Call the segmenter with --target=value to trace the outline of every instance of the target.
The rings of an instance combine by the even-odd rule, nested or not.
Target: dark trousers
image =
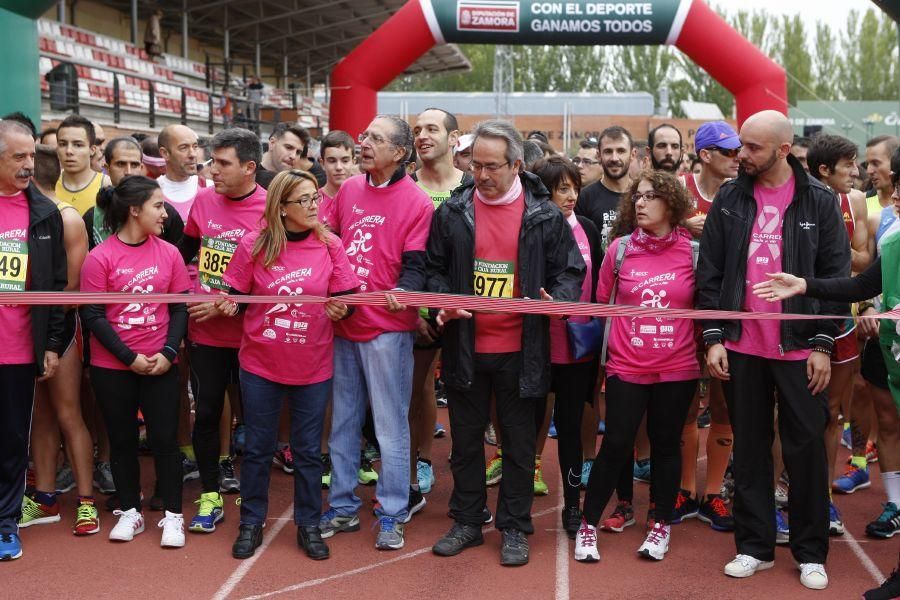
[[[319,523],[322,505],[321,490],[322,464],[320,447],[326,404],[331,393],[332,379],[309,385],[287,385],[274,382],[241,369],[240,376],[243,399],[246,442],[241,470],[241,524],[265,525],[268,506],[268,495],[273,457],[279,430],[279,419],[284,398],[290,403],[290,444],[294,462],[294,519],[297,526],[313,526]]]
[[[24,365],[0,365],[0,534],[18,533],[17,523],[21,515],[22,497],[24,493],[28,456],[28,446],[35,387],[35,364]]]
[[[174,364],[165,374],[156,376],[140,375],[131,371],[91,367],[91,382],[105,422],[110,444],[111,468],[122,510],[141,510],[140,495],[140,469],[138,455],[139,432],[138,427],[138,410],[142,413],[155,463],[159,492],[167,511],[182,514],[182,462],[177,440],[180,402],[177,368]]]
[[[532,398],[520,398],[519,387],[522,366],[520,353],[475,354],[475,377],[469,390],[461,390],[448,386],[448,405],[452,437],[451,467],[454,483],[449,505],[451,513],[458,522],[479,527],[483,524],[483,509],[486,505],[487,495],[485,476],[484,431],[489,421],[491,397],[495,398],[503,446],[503,477],[501,481],[496,514],[497,529],[514,529],[533,534],[531,511],[533,499],[533,480],[536,445],[535,411],[537,401]]]
[[[648,384],[636,384],[624,382],[615,375],[606,379],[606,433],[591,471],[584,502],[584,516],[588,523],[596,525],[622,474],[623,466],[631,464],[635,437],[645,411],[647,412],[647,427],[651,448],[651,460],[653,471],[653,491],[656,504],[656,520],[670,523],[680,482],[681,462],[680,442],[684,422],[696,389],[697,380]]]
[[[728,351],[730,381],[722,382],[734,434],[734,462],[735,495],[733,509],[737,552],[765,561],[773,561],[776,535],[772,453],[775,392],[778,396],[778,422],[784,464],[790,479],[789,511],[791,552],[798,563],[825,563],[828,551],[829,519],[828,471],[824,441],[824,433],[828,417],[826,393],[812,396],[807,386],[806,361],[772,360]]]
[[[227,385],[238,381],[238,349],[208,346],[194,343],[189,343],[190,361],[190,381],[195,403],[195,421],[192,439],[200,475],[203,493],[219,492],[218,471],[220,451],[220,441],[219,432]]]
[[[555,394],[554,419],[557,433],[558,455],[563,488],[564,502],[567,507],[578,507],[580,503],[581,470],[583,461],[583,451],[581,441],[581,427],[584,407],[591,404],[593,391],[597,376],[597,361],[585,362],[587,363],[552,364],[552,387]]]

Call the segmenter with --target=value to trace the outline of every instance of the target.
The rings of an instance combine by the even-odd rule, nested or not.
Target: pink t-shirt
[[[305,385],[322,382],[333,376],[333,327],[321,304],[249,304],[244,317],[244,327],[239,356],[241,368],[268,380],[288,385]],[[262,255],[250,256],[260,232],[255,232],[243,238],[225,273],[225,282],[239,291],[256,295],[305,295],[326,296],[355,289],[360,282],[352,270],[339,239],[329,233],[327,247],[313,233],[301,241],[289,241],[285,249],[268,269],[262,263]]]
[[[606,371],[608,375],[617,375],[625,382],[645,384],[695,379],[699,376],[693,320],[649,317],[614,317],[608,342]],[[635,231],[627,241],[628,245],[619,275],[616,304],[662,308],[694,308],[695,279],[692,261],[691,237],[687,230],[679,227],[671,243],[652,249],[634,242],[640,231]],[[600,270],[597,293],[597,303],[608,303],[614,282],[614,269],[617,249],[622,240],[617,239],[609,245]]]
[[[320,200],[318,206],[318,215],[320,222],[321,222],[330,227],[330,223],[326,219],[327,215],[331,215],[334,198],[325,193],[324,188],[319,188],[318,192],[320,197]]]
[[[792,177],[784,184],[775,188],[767,188],[758,184],[754,186],[754,196],[757,206],[757,217],[753,225],[748,251],[743,310],[750,312],[782,312],[782,302],[771,303],[755,295],[752,289],[754,284],[768,280],[766,273],[773,273],[782,271],[783,241],[782,229],[785,213],[793,198],[796,180]],[[783,360],[807,360],[810,350],[794,350],[782,354],[779,349],[781,344],[780,321],[748,321],[742,322],[742,334],[737,342],[725,341],[726,348],[741,353],[765,358]]]
[[[403,252],[424,251],[434,210],[430,197],[408,176],[387,187],[374,187],[367,182],[365,173],[348,179],[342,185],[325,215],[320,208],[320,219],[329,224],[342,241],[352,268],[360,278],[360,292],[389,291],[397,286],[401,270]],[[382,307],[359,306],[349,319],[336,323],[335,332],[339,337],[358,342],[368,341],[385,332],[414,331],[416,326],[417,312],[413,306],[404,311],[392,314]]]
[[[559,320],[550,320],[550,356],[552,364],[568,364],[592,361],[593,356],[587,356],[579,360],[575,359],[571,351],[568,339],[567,327],[565,321]],[[567,220],[573,232],[578,247],[586,266],[586,275],[583,281],[580,302],[590,302],[591,296],[591,280],[592,264],[590,246],[586,233],[573,213]],[[587,323],[590,317],[573,316],[568,319],[574,323]]]
[[[25,291],[29,286],[28,235],[30,213],[27,199],[23,191],[11,196],[0,196],[0,291],[5,292]],[[35,362],[29,305],[0,305],[0,330],[3,334],[3,342],[0,346],[0,365],[29,364]]]
[[[266,190],[257,185],[253,193],[240,200],[234,200],[217,193],[213,187],[202,188],[198,193],[184,229],[184,234],[201,240],[198,265],[199,277],[195,286],[195,294],[218,295],[228,292],[229,287],[221,278],[241,239],[261,226],[266,204]],[[189,337],[193,342],[209,346],[233,348],[240,348],[243,316],[238,316],[230,319],[216,318],[200,323],[191,319],[189,326]]]
[[[181,256],[176,247],[153,235],[140,245],[134,246],[123,243],[116,235],[112,235],[88,254],[82,267],[81,292],[108,292],[142,294],[157,293],[183,293],[190,290],[191,284]],[[106,304],[106,318],[124,343],[134,352],[150,356],[161,351],[168,333],[169,314],[168,305],[136,302],[129,304]],[[103,368],[125,370],[129,369],[98,341],[96,337],[91,336],[91,364]]]

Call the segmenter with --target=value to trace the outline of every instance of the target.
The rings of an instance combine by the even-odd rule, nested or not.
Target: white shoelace
[[[171,515],[167,513],[158,523],[158,527],[166,528],[169,527],[174,527],[183,532],[184,519],[182,515]]]
[[[751,556],[748,555],[738,554],[732,562],[738,562],[743,567],[748,568],[746,569],[756,568],[760,561]]]
[[[128,511],[123,511],[119,509],[113,510],[113,516],[120,516],[120,523],[123,519],[129,526],[134,527],[142,518],[141,513]]]

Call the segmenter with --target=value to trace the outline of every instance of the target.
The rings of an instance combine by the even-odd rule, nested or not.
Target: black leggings
[[[584,406],[592,404],[592,397],[598,369],[597,361],[568,364],[552,364],[552,388],[555,394],[554,420],[558,436],[558,456],[564,496],[564,502],[567,507],[578,507],[580,498],[581,471],[583,459],[583,453],[581,441],[581,429]]]
[[[110,444],[112,473],[122,510],[136,509],[140,512],[140,469],[138,457],[138,409],[142,413],[146,427],[149,444],[153,453],[159,489],[166,511],[182,514],[182,464],[177,439],[180,401],[177,368],[174,364],[165,374],[157,376],[140,375],[128,370],[109,369],[91,366],[91,382],[105,422]]]
[[[188,345],[190,362],[190,381],[195,403],[195,420],[193,434],[193,442],[203,493],[219,492],[218,470],[220,451],[220,424],[224,404],[226,389],[229,383],[237,382],[239,372],[238,349],[208,346],[192,343]]]
[[[656,519],[667,523],[671,521],[680,481],[681,461],[680,445],[683,426],[696,389],[697,380],[693,380],[642,385],[623,382],[617,375],[606,379],[606,431],[589,479],[583,510],[586,521],[594,526],[598,523],[626,464],[630,464],[637,430],[646,410],[648,435],[651,445],[651,462],[653,466],[653,489],[656,505]]]

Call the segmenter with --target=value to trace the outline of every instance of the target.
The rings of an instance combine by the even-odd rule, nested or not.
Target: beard
[[[745,173],[750,176],[757,176],[771,169],[777,161],[777,152],[773,151],[771,155],[763,165],[759,166],[748,164],[743,161],[740,164],[740,172]]]
[[[601,164],[604,175],[604,177],[613,180],[620,180],[628,174],[628,170],[624,163],[618,161],[602,162]],[[613,168],[618,168],[620,172],[615,173],[610,170]]]
[[[651,154],[651,165],[654,170],[659,170],[668,172],[673,174],[677,172],[680,159],[676,162],[674,159],[670,159],[666,158],[661,161],[657,161]]]

